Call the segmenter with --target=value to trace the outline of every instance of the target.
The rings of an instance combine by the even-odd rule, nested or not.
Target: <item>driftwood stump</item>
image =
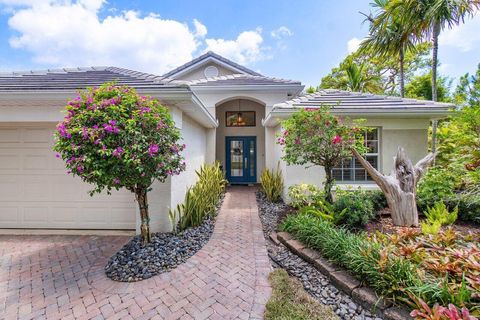
[[[387,176],[379,172],[354,149],[352,150],[353,154],[367,171],[385,195],[391,214],[394,225],[407,227],[418,226],[418,214],[416,202],[416,187],[417,183],[427,168],[432,162],[435,154],[431,153],[421,160],[414,166],[411,161],[407,156],[404,149],[399,146],[396,157],[394,157],[394,168],[391,174]]]

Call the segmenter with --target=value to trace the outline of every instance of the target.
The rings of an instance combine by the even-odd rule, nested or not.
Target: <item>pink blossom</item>
[[[332,139],[332,143],[335,144],[341,143],[343,139],[342,138],[342,137],[337,135]]]
[[[159,146],[156,144],[151,144],[149,147],[148,152],[151,157],[152,157],[157,154],[159,150]]]
[[[71,135],[67,130],[64,122],[60,122],[57,126],[57,130],[61,137],[69,139],[71,138]]]
[[[313,107],[309,107],[304,109],[307,111],[315,111],[319,109],[320,108]]]
[[[113,181],[114,184],[120,184],[120,179],[119,178],[115,178]]]
[[[84,140],[88,139],[88,132],[86,127],[82,127],[82,139]]]
[[[123,148],[119,147],[115,149],[112,153],[112,155],[118,158],[121,158],[121,156],[124,152]]]
[[[56,158],[60,158],[60,154],[58,153],[56,153],[55,156]]]
[[[294,142],[296,144],[300,144],[301,142],[300,138],[296,138]]]
[[[78,173],[81,173],[79,174],[83,173],[84,169],[84,167],[82,166],[78,166],[77,169]]]
[[[283,133],[284,136],[288,136],[289,133],[288,130],[285,130]]]

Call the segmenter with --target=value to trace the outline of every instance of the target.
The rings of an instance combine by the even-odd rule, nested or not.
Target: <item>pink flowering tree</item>
[[[331,192],[334,181],[332,174],[332,169],[341,163],[341,160],[352,158],[352,147],[362,153],[366,151],[363,142],[363,137],[362,130],[357,126],[348,124],[329,112],[329,108],[325,107],[317,108],[302,109],[294,114],[288,119],[282,122],[283,131],[281,135],[277,137],[277,143],[284,147],[284,154],[283,159],[289,164],[313,166],[322,166],[325,171],[326,179],[324,185],[324,192],[327,201],[332,202],[332,194]]]
[[[186,168],[180,152],[186,147],[179,143],[181,136],[167,108],[151,97],[140,96],[131,88],[107,83],[96,89],[90,88],[78,94],[65,108],[67,114],[63,121],[57,125],[56,138],[54,149],[65,162],[68,172],[93,185],[90,195],[104,191],[110,194],[111,190],[125,188],[134,193],[138,203],[141,219],[141,233],[144,244],[150,242],[149,217],[147,194],[155,180],[163,182],[170,176],[178,174]]]

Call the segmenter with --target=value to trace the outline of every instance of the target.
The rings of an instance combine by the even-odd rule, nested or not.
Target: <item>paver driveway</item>
[[[235,187],[229,189],[216,222],[215,230],[208,244],[184,264],[170,272],[136,283],[120,283],[109,280],[102,271],[107,259],[127,241],[129,237],[109,236],[0,236],[0,319],[46,319],[104,319],[253,319],[262,318],[265,304],[271,292],[267,277],[271,269],[266,250],[255,200],[254,188]]]

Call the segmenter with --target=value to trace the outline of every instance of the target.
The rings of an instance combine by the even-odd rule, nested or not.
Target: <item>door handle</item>
[[[247,157],[243,158],[245,159],[245,168],[248,168],[248,158]]]

